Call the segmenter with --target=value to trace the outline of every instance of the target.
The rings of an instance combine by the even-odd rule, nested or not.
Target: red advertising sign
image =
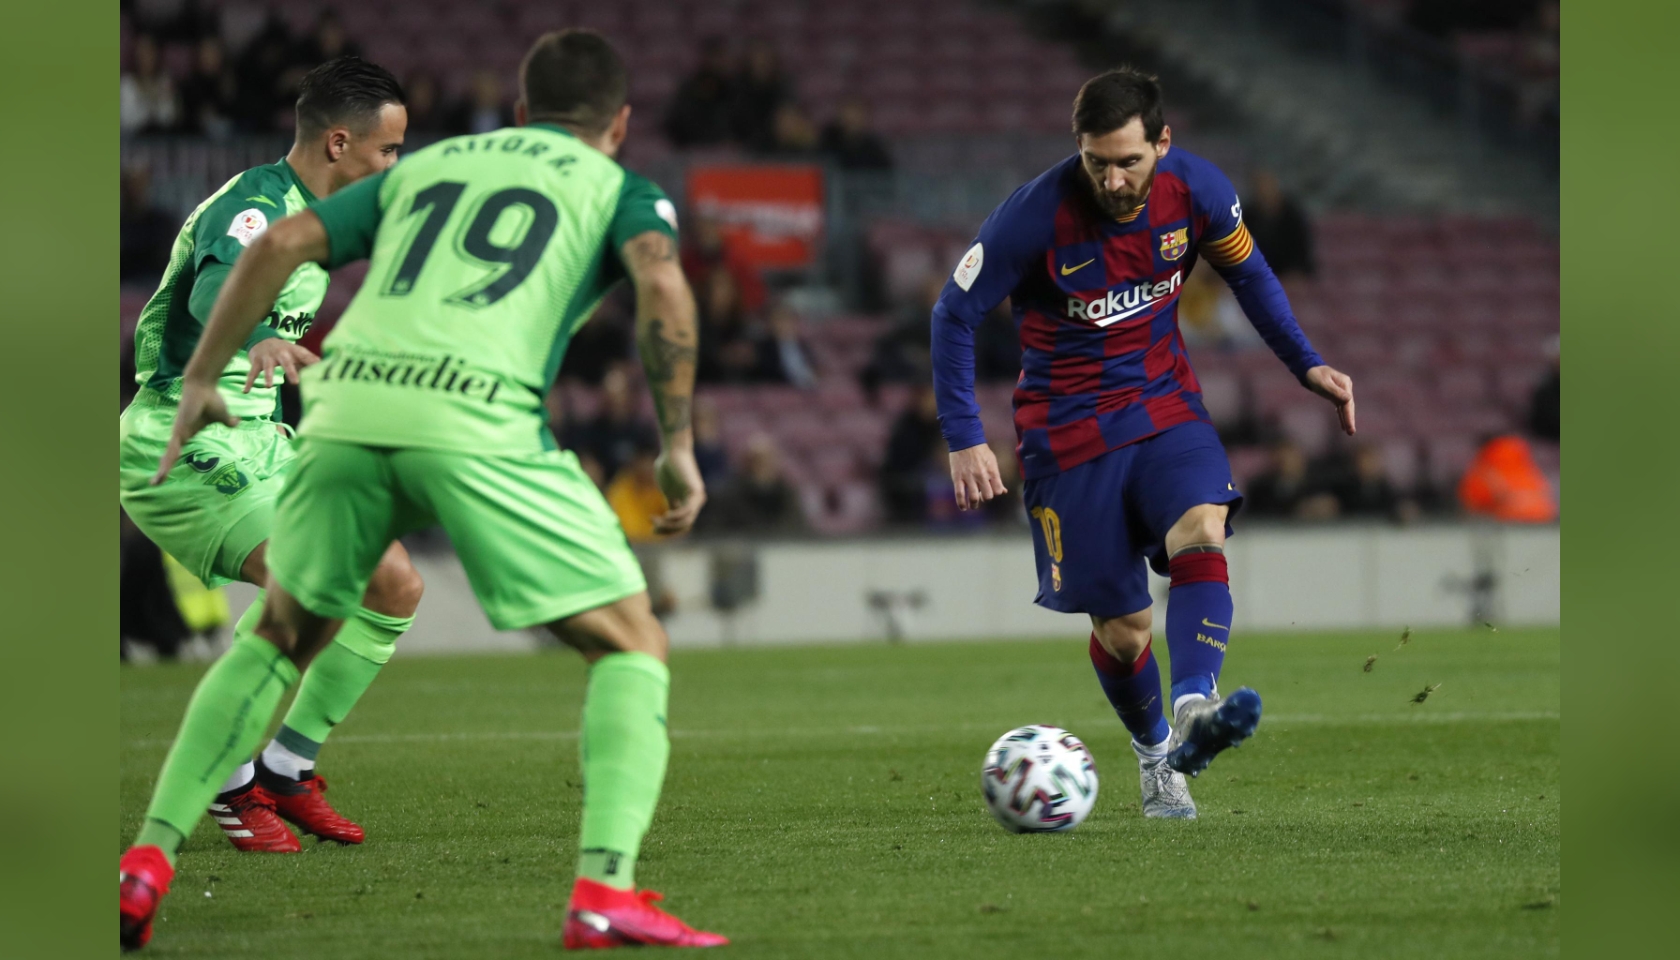
[[[687,190],[689,205],[696,214],[717,220],[728,245],[754,264],[769,269],[806,267],[812,263],[822,239],[825,218],[822,169],[818,167],[801,165],[773,166],[703,166],[690,169]]]

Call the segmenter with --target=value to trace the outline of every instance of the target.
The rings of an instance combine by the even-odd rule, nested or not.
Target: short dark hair
[[[520,67],[520,89],[530,118],[557,122],[595,134],[607,128],[626,101],[628,81],[624,63],[612,45],[597,31],[573,28],[550,32],[539,38],[526,55]]]
[[[1165,125],[1162,104],[1163,97],[1157,77],[1129,66],[1122,66],[1099,75],[1087,81],[1081,88],[1074,101],[1072,127],[1075,134],[1105,135],[1126,126],[1134,119],[1142,119],[1146,139],[1152,142],[1158,140]]]
[[[405,104],[405,95],[397,79],[388,71],[378,65],[354,56],[343,56],[323,63],[308,72],[300,83],[296,107],[297,135],[302,138],[312,137],[339,123],[363,129],[372,125],[382,107],[388,103]]]

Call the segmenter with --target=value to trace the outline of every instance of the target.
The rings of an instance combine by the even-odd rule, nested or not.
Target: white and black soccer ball
[[[1058,727],[1035,723],[1012,730],[1000,737],[987,751],[980,784],[987,807],[1004,828],[1016,833],[1064,831],[1073,829],[1085,819],[1095,805],[1098,791],[1098,777],[1092,754],[1078,737]]]

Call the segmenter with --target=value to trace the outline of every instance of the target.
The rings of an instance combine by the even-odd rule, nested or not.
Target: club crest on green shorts
[[[250,485],[250,478],[234,464],[228,463],[213,471],[206,477],[205,482],[230,499],[242,494]]]
[[[203,453],[191,452],[184,456],[183,460],[192,470],[205,475],[203,482],[231,499],[245,491],[250,485],[251,481],[248,475],[239,469],[235,463],[222,463],[220,457]]]

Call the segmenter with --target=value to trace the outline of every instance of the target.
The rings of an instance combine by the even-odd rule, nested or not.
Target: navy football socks
[[[1175,708],[1183,696],[1195,694],[1212,698],[1226,651],[1234,607],[1229,588],[1226,557],[1221,552],[1184,552],[1169,560],[1170,587],[1166,617],[1171,679],[1171,701]]]
[[[1161,698],[1161,679],[1159,666],[1148,644],[1135,662],[1125,663],[1109,652],[1092,633],[1090,641],[1089,654],[1104,693],[1124,725],[1140,745],[1153,746],[1165,743],[1170,733]]]

